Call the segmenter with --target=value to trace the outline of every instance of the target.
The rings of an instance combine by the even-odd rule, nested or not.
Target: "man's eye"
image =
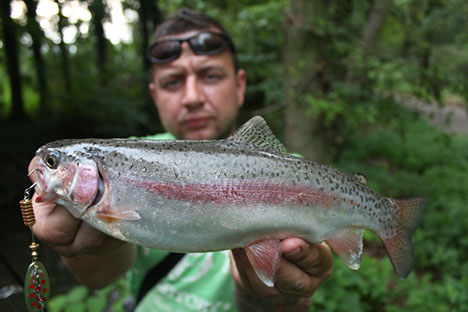
[[[163,83],[163,87],[166,88],[174,88],[178,87],[181,83],[180,80],[174,79],[170,79],[172,80],[169,80]]]
[[[216,74],[206,74],[205,76],[205,80],[209,82],[215,82],[220,80],[220,75]]]

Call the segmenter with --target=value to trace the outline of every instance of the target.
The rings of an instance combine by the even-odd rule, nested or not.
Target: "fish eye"
[[[46,155],[45,162],[48,167],[52,169],[56,169],[59,163],[60,154],[56,151],[53,151]]]

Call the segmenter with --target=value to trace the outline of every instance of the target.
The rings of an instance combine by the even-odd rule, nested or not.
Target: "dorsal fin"
[[[366,176],[364,174],[360,173],[352,173],[352,177],[353,175],[355,179],[362,184],[367,185],[368,185],[368,180]]]
[[[268,126],[263,118],[259,116],[255,116],[248,121],[243,125],[232,135],[228,139],[228,140],[247,143],[266,149],[277,152],[283,154],[288,154],[288,153],[285,147],[274,135],[271,130]]]

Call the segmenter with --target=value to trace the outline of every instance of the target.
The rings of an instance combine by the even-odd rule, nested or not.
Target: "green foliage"
[[[353,273],[337,259],[334,276],[321,287],[314,298],[316,304],[325,311],[347,311],[352,303],[355,311],[426,311],[430,310],[451,311],[465,311],[468,307],[468,296],[465,290],[468,285],[466,257],[468,248],[465,231],[468,226],[468,211],[465,206],[468,199],[468,191],[466,187],[468,180],[468,137],[453,137],[433,128],[425,121],[395,106],[396,118],[391,125],[378,125],[358,131],[346,139],[336,166],[345,171],[364,173],[368,178],[370,186],[389,197],[394,197],[419,194],[427,196],[429,200],[422,223],[413,236],[416,254],[415,270],[407,280],[400,280],[392,273],[393,269],[386,256],[382,259],[366,256],[359,271]],[[376,237],[370,238],[365,234],[366,241],[374,241]],[[375,250],[375,242],[371,246]]]
[[[319,288],[313,298],[314,306],[311,311],[317,310],[330,312],[347,311],[351,310],[356,311],[464,311],[468,308],[468,297],[465,290],[468,285],[468,279],[465,277],[461,279],[456,279],[447,274],[440,280],[434,282],[434,276],[430,273],[412,273],[405,281],[395,277],[390,261],[386,259],[379,260],[365,255],[361,267],[358,272],[353,271],[346,267],[340,260],[336,258],[334,275]]]
[[[100,312],[105,311],[122,312],[126,311],[123,304],[125,299],[129,296],[126,280],[122,279],[98,291],[90,292],[85,286],[77,286],[65,294],[53,297],[48,305],[48,310],[51,312]]]

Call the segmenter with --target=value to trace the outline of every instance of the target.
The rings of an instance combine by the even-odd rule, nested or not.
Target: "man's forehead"
[[[207,31],[220,32],[222,31],[214,27],[209,27],[209,28],[194,30],[192,30],[176,34],[167,35],[160,37],[158,37],[154,42],[168,39],[178,39],[187,38],[201,32]]]
[[[187,73],[191,71],[198,72],[204,71],[212,69],[224,70],[227,66],[226,62],[230,60],[214,56],[207,56],[189,55],[179,59],[172,62],[168,64],[160,65],[156,65],[154,70],[155,75],[160,77],[167,76],[183,74]]]
[[[198,72],[210,69],[228,70],[231,66],[234,71],[229,49],[215,55],[196,55],[187,45],[183,45],[180,57],[170,63],[164,64],[153,64],[153,75],[160,77],[164,76],[181,74],[190,72],[191,71]]]

